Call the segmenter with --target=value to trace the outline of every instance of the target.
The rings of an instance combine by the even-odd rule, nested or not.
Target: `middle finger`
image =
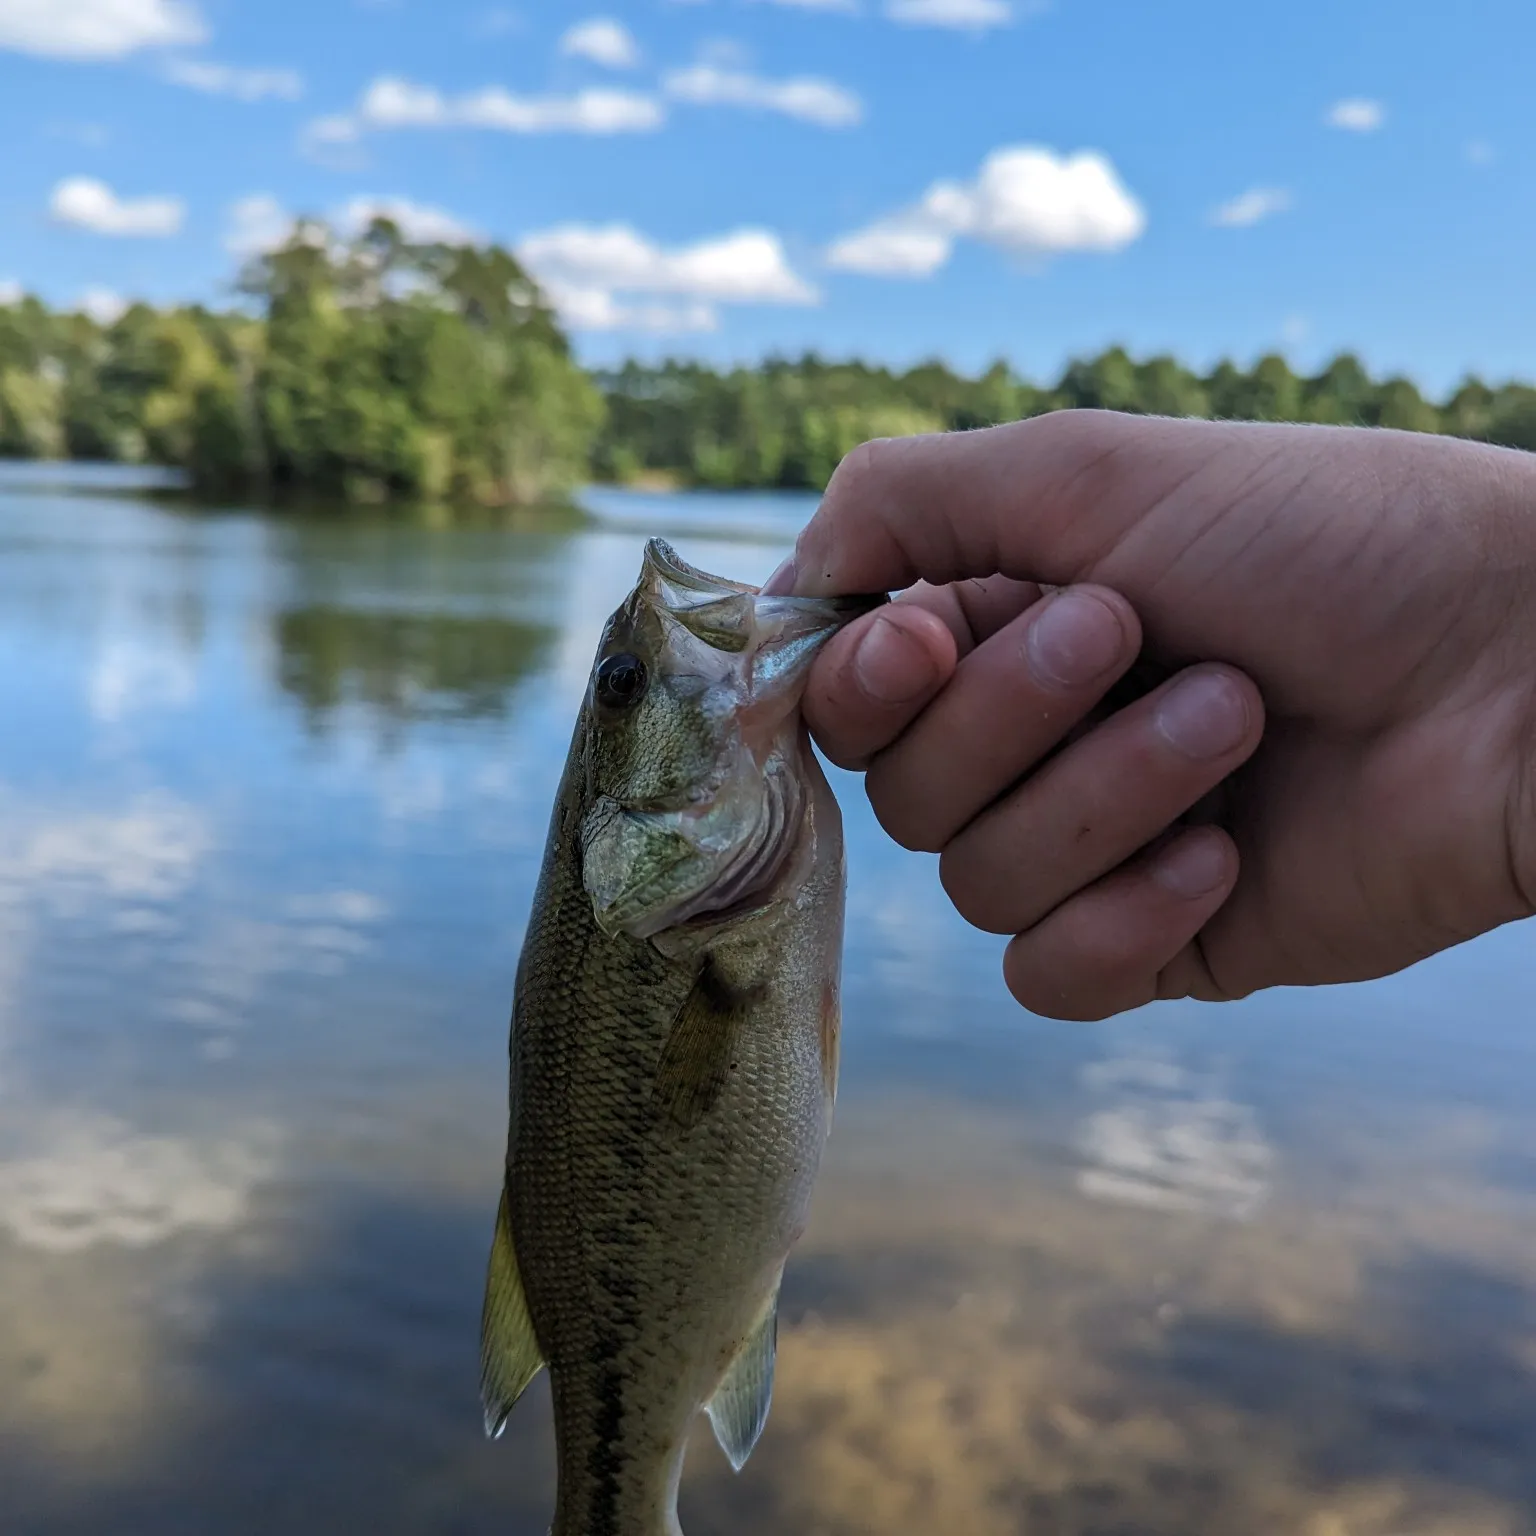
[[[1080,586],[1051,594],[999,629],[962,659],[951,680],[892,746],[874,758],[867,775],[867,792],[880,823],[899,842],[912,849],[936,851],[1060,742],[1071,728],[1086,716],[1110,684],[1132,663],[1140,644],[1140,624],[1126,599],[1104,587]]]

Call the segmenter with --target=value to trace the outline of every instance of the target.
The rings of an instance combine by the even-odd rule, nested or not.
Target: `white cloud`
[[[11,279],[0,279],[0,307],[14,305],[20,302],[24,295],[23,286],[18,282]]]
[[[1013,6],[1006,0],[887,0],[885,13],[889,19],[902,25],[938,27],[979,32],[1007,25],[1014,19]]]
[[[948,231],[917,218],[907,219],[899,215],[837,241],[828,252],[828,263],[838,269],[869,275],[892,277],[927,277],[948,262],[953,246],[953,236]]]
[[[116,58],[144,48],[197,44],[205,40],[206,30],[195,8],[181,0],[0,0],[0,48],[41,56],[80,60]]]
[[[608,69],[633,69],[640,61],[639,49],[633,37],[621,23],[611,18],[597,17],[575,25],[565,33],[560,43],[560,52],[566,56],[582,58]]]
[[[1277,188],[1253,188],[1217,207],[1210,215],[1210,222],[1221,227],[1248,227],[1290,209],[1293,204],[1293,196],[1288,190]]]
[[[243,257],[253,256],[277,249],[287,241],[294,227],[294,220],[275,196],[267,193],[256,193],[243,197],[231,205],[228,214],[224,244],[229,253]]]
[[[1469,163],[1478,166],[1485,166],[1492,163],[1496,156],[1493,146],[1485,140],[1475,140],[1468,143],[1465,148],[1465,155]]]
[[[93,286],[84,290],[76,308],[101,325],[106,326],[114,324],[128,308],[128,301],[115,291],[101,286]]]
[[[718,314],[711,305],[697,303],[679,306],[623,303],[610,291],[569,286],[557,281],[549,281],[542,286],[567,328],[584,331],[633,331],[669,334],[710,332],[718,328]]]
[[[350,236],[361,234],[376,217],[388,218],[397,225],[406,241],[419,244],[461,245],[474,243],[478,237],[474,230],[443,210],[396,196],[355,196],[334,217],[334,222],[343,233]]]
[[[1288,345],[1298,346],[1307,340],[1311,332],[1311,323],[1308,317],[1302,314],[1291,314],[1284,319],[1281,326],[1281,337]]]
[[[1327,112],[1326,121],[1332,127],[1355,132],[1371,132],[1381,128],[1385,119],[1385,107],[1380,101],[1362,98],[1348,98],[1335,103]]]
[[[747,229],[668,252],[626,226],[601,227],[565,226],[530,236],[519,247],[532,269],[615,289],[677,294],[723,302],[807,304],[815,302],[815,291],[789,268],[780,240],[766,231]]]
[[[332,114],[313,120],[306,125],[300,137],[300,150],[311,158],[324,162],[345,158],[347,146],[355,145],[361,137],[361,127],[355,118],[346,114]]]
[[[58,182],[51,196],[48,210],[55,221],[105,235],[131,237],[166,237],[179,232],[184,216],[184,206],[179,198],[163,196],[122,199],[106,184],[89,177],[72,177]]]
[[[170,61],[165,68],[166,77],[173,82],[207,94],[229,96],[244,102],[254,102],[267,97],[288,100],[298,99],[303,91],[302,77],[296,70],[285,68],[245,68],[206,61],[180,59]]]
[[[391,219],[408,242],[416,243],[469,244],[480,238],[475,230],[443,210],[398,196],[358,195],[330,214],[330,222],[343,236],[354,237],[364,232],[376,216]],[[277,249],[291,238],[298,223],[277,198],[268,193],[256,193],[240,199],[229,207],[224,246],[234,255],[253,256]]]
[[[811,77],[800,77],[777,81],[707,63],[703,63],[668,74],[663,86],[670,97],[697,105],[727,105],[776,112],[827,128],[851,127],[863,119],[863,104],[857,96],[833,82]]]
[[[663,249],[625,225],[598,227],[567,225],[531,235],[519,244],[519,257],[542,284],[568,324],[581,329],[709,330],[717,324],[716,304],[813,304],[819,300],[816,290],[792,270],[778,237],[764,230],[745,229],[676,249]],[[637,306],[622,296],[644,295],[648,301]],[[682,303],[655,303],[658,298]]]
[[[947,263],[957,238],[970,238],[1022,257],[1043,257],[1071,251],[1115,251],[1137,240],[1146,227],[1146,213],[1104,157],[1088,150],[1063,157],[1039,146],[1017,146],[992,152],[973,183],[939,182],[930,187],[919,203],[835,242],[826,255],[828,263],[837,269],[890,277],[927,277]]]
[[[608,89],[587,89],[568,96],[516,96],[495,85],[455,97],[444,96],[435,89],[395,77],[378,77],[367,88],[354,114],[328,117],[310,125],[307,137],[317,142],[335,144],[354,141],[362,130],[473,128],[520,134],[576,133],[598,135],[652,131],[661,126],[665,112],[653,98],[633,92]]]

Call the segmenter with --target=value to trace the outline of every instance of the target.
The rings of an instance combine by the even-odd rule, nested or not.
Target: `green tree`
[[[1301,394],[1303,415],[1306,420],[1322,424],[1361,425],[1370,424],[1374,403],[1375,387],[1361,363],[1353,354],[1343,353],[1335,357],[1320,374],[1303,381]]]
[[[1528,451],[1536,451],[1536,388],[1524,385],[1508,385],[1496,392],[1487,433],[1488,440],[1495,443]]]
[[[553,316],[531,279],[505,250],[410,244],[392,222],[380,219],[348,245],[338,246],[322,225],[304,224],[283,248],[255,261],[242,277],[242,288],[265,309],[265,340],[253,383],[260,460],[275,487],[371,501],[404,496],[463,499],[494,505],[525,503],[568,490],[583,477],[602,399],[575,364]],[[219,439],[233,449],[234,400],[227,395],[207,419],[220,421]],[[214,454],[203,472],[228,483],[233,467]]]
[[[1434,406],[1424,400],[1416,386],[1406,378],[1396,377],[1383,382],[1376,391],[1372,424],[1385,428],[1435,433],[1440,430],[1440,413]]]

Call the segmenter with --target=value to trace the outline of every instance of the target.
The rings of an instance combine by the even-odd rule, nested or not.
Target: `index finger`
[[[873,441],[853,450],[839,466],[815,515],[798,538],[794,555],[764,589],[816,596],[903,589],[920,578],[935,585],[994,574],[1064,586],[1089,577],[1145,514],[1192,477],[1215,449],[1236,444],[1231,424],[1131,417],[1109,412],[1072,410],[988,429]],[[1256,457],[1265,451],[1249,436]]]

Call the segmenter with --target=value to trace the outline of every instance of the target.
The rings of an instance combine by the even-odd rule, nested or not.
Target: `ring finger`
[[[1124,862],[1166,829],[1252,753],[1262,734],[1263,705],[1255,685],[1244,674],[1226,666],[1200,665],[1187,670],[1075,741],[1001,801],[984,811],[945,847],[940,864],[941,881],[956,908],[971,924],[989,932],[1015,934],[1031,927],[1065,899]]]

